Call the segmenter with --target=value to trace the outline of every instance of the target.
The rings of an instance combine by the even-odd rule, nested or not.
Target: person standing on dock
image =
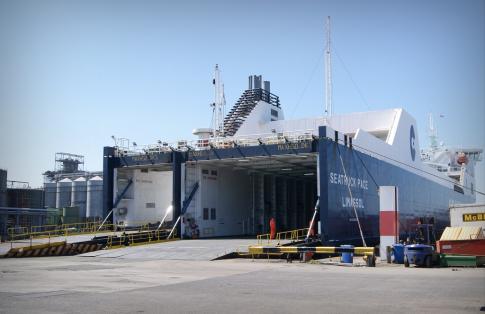
[[[276,233],[276,221],[274,217],[273,216],[270,220],[270,239],[275,239]]]

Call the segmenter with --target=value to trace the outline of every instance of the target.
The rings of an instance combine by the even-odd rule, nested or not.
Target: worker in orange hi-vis
[[[276,221],[274,217],[273,216],[270,220],[270,239],[275,239],[276,233]]]

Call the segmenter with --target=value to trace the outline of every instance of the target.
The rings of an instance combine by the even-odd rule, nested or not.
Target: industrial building
[[[99,220],[103,218],[102,207],[103,183],[102,172],[89,172],[84,170],[84,156],[68,153],[60,152],[55,154],[55,170],[44,172],[45,184],[44,182],[45,204],[45,208],[55,208],[63,210],[63,217],[71,217],[68,222],[79,222]]]
[[[20,187],[16,187],[12,186],[7,188],[7,202],[6,206],[14,208],[44,208],[44,192],[42,188],[31,188],[30,186]]]
[[[100,221],[103,217],[102,208],[103,186],[102,172],[92,172],[84,171],[84,156],[67,153],[56,153],[56,165],[54,171],[45,171],[44,176],[45,182],[43,188],[31,188],[28,182],[7,180],[7,170],[0,170],[0,232],[2,241],[7,239],[9,230],[13,232],[36,226],[79,223],[89,221]]]
[[[1,169],[0,170],[0,207],[6,207],[7,205],[7,170]]]
[[[7,170],[0,170],[0,241],[6,241],[8,237],[8,232],[10,228],[16,228],[27,227],[46,224],[48,217],[48,211],[43,207],[44,194],[42,189],[37,189],[31,188],[27,182],[7,180]]]

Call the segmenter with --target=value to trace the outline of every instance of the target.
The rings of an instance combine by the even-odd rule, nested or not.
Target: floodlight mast
[[[328,117],[332,116],[332,88],[331,53],[331,31],[330,16],[328,16],[326,22],[326,37],[325,60],[325,113]]]

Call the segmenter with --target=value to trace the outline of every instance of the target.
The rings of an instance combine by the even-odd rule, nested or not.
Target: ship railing
[[[448,172],[460,172],[462,171],[462,167],[460,166],[451,166],[447,168]]]
[[[281,132],[277,133],[255,134],[244,135],[240,136],[226,137],[221,137],[213,138],[209,139],[209,143],[204,149],[210,149],[212,143],[212,147],[219,148],[230,148],[238,146],[257,146],[262,144],[269,145],[276,144],[295,143],[305,141],[309,141],[313,139],[313,134],[312,130],[307,130],[303,131]]]
[[[250,90],[246,90],[244,94],[245,99],[248,100],[257,101],[262,100],[276,107],[280,108],[280,106],[279,97],[276,95],[263,89],[252,89]]]
[[[233,148],[239,146],[257,146],[262,144],[267,145],[294,143],[312,140],[316,129],[309,129],[286,132],[274,132],[268,133],[250,134],[238,136],[226,137],[221,136],[202,139],[190,140],[192,141],[181,140],[174,143],[162,143],[145,145],[126,151],[119,151],[117,156],[132,156],[145,154],[162,153],[166,153],[175,150],[184,152],[194,150],[198,151],[203,150]]]
[[[296,241],[303,240],[306,236],[309,228],[301,228],[303,229],[298,229],[285,231],[276,233],[274,239],[271,239],[271,233],[266,234],[262,234],[257,236],[258,245],[269,244],[279,245],[283,241],[295,242]]]

